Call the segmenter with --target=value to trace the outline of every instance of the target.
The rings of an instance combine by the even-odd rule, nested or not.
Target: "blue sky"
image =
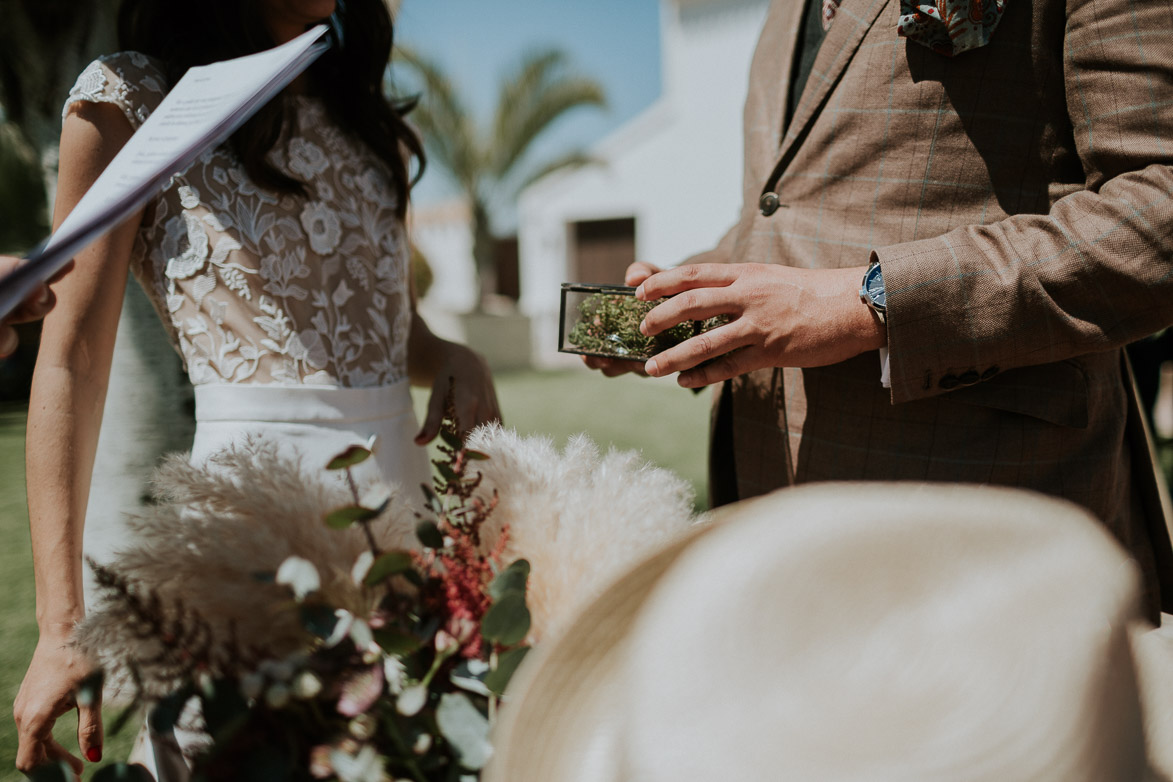
[[[568,115],[554,128],[539,150],[588,145],[639,113],[660,95],[659,2],[653,0],[403,0],[396,24],[396,38],[442,65],[456,84],[466,104],[484,121],[492,114],[500,80],[527,51],[554,46],[567,51],[576,69],[602,82],[609,98],[608,110],[583,109]],[[447,188],[433,166],[412,198],[424,204],[445,197]]]

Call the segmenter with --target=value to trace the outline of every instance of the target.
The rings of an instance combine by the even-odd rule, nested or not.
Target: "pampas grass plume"
[[[154,595],[165,608],[193,610],[209,625],[214,651],[231,656],[232,646],[260,658],[280,658],[306,649],[310,641],[288,587],[258,580],[257,573],[273,573],[292,555],[312,562],[322,579],[317,595],[329,605],[366,617],[377,603],[379,592],[355,584],[352,574],[355,561],[368,547],[361,529],[333,530],[324,524],[326,514],[353,501],[341,473],[307,471],[271,443],[247,441],[216,454],[205,467],[192,465],[184,454],[171,457],[158,469],[153,482],[157,503],[130,522],[130,544],[114,558],[114,571]],[[612,450],[604,455],[586,436],[574,436],[560,453],[547,438],[525,437],[494,424],[473,431],[467,446],[490,456],[473,467],[484,475],[479,494],[499,493],[499,503],[483,533],[484,550],[491,550],[508,526],[503,565],[522,557],[532,563],[528,599],[533,619],[530,639],[537,641],[555,631],[615,576],[694,522],[691,487],[676,475],[647,463],[635,452]],[[116,678],[128,676],[127,662],[149,658],[158,648],[158,639],[142,638],[116,601],[92,614],[79,628],[76,641]],[[382,549],[417,547],[414,510],[398,495],[371,527]]]
[[[486,530],[486,544],[491,546],[505,524],[509,531],[503,562],[525,557],[532,565],[527,600],[533,619],[531,634],[534,641],[549,637],[630,565],[650,553],[694,523],[692,486],[675,474],[646,462],[638,452],[613,449],[603,455],[587,435],[574,435],[561,453],[547,437],[523,437],[494,423],[477,428],[469,437],[467,447],[487,454],[490,459],[475,463],[484,476],[483,489],[498,492],[500,500]]]

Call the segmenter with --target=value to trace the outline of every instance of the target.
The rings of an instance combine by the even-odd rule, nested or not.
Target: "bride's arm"
[[[483,357],[466,346],[439,338],[432,333],[416,308],[416,297],[413,283],[411,293],[412,317],[408,348],[408,368],[412,384],[431,388],[427,416],[415,440],[418,445],[425,445],[437,436],[444,413],[445,400],[451,390],[456,416],[461,428],[461,435],[465,435],[479,424],[502,420],[490,370]]]
[[[26,454],[29,515],[35,574],[38,643],[13,708],[19,736],[17,767],[26,772],[48,760],[64,759],[80,772],[82,762],[53,739],[50,731],[57,718],[74,707],[73,692],[91,665],[69,645],[72,628],[84,615],[82,548],[84,518],[113,349],[134,237],[142,218],[140,212],[77,256],[74,270],[53,286],[58,304],[45,320],[29,406]],[[132,134],[131,126],[118,108],[109,104],[75,103],[62,128],[55,222],[60,223]],[[78,740],[82,752],[91,762],[101,757],[102,733],[99,704],[78,708]]]

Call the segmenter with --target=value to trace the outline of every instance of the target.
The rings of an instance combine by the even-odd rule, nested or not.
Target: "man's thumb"
[[[649,277],[661,270],[657,267],[644,262],[635,262],[628,267],[625,273],[625,285],[633,287],[638,286]]]

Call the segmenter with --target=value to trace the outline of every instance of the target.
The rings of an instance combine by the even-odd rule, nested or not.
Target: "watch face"
[[[875,307],[882,310],[886,309],[886,304],[884,282],[880,266],[876,265],[870,268],[866,276],[865,283],[865,287],[868,297],[872,302]]]

